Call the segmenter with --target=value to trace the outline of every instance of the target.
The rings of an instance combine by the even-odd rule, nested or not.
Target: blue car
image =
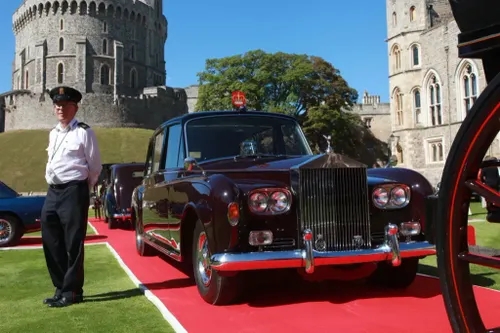
[[[7,247],[17,245],[22,236],[26,233],[32,232],[40,230],[40,218],[45,196],[23,196],[4,183],[0,181],[0,247]]]

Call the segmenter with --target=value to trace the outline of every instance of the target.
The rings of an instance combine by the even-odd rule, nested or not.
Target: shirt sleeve
[[[101,158],[97,140],[95,133],[91,128],[87,128],[85,132],[84,138],[85,148],[84,148],[86,160],[88,164],[89,172],[89,185],[92,187],[97,183],[99,175],[100,175],[102,168]]]

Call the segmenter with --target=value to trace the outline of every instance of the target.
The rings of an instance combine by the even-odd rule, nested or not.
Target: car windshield
[[[10,198],[19,196],[19,194],[14,190],[4,183],[2,182],[0,182],[0,199],[6,198]]]
[[[200,161],[237,156],[243,157],[248,156],[292,156],[313,155],[298,123],[291,119],[266,115],[241,115],[232,115],[205,117],[191,120],[186,124],[188,156]]]

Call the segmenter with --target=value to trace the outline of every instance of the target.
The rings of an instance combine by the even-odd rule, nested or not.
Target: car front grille
[[[371,248],[371,242],[368,189],[367,178],[367,169],[363,167],[355,167],[353,168],[336,168],[300,169],[299,174],[299,194],[301,230],[310,229],[313,233],[313,241],[316,251],[345,251]]]

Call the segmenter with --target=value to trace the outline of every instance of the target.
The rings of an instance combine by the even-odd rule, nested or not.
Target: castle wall
[[[103,127],[136,127],[154,129],[164,122],[173,117],[187,113],[186,99],[182,89],[176,90],[170,90],[151,88],[152,92],[135,97],[120,96],[115,102],[112,95],[106,94],[85,94],[76,117],[81,121],[85,122],[92,126]],[[5,109],[5,131],[20,129],[51,129],[57,124],[53,111],[53,104],[48,94],[37,94],[27,91],[9,93],[4,97]]]
[[[459,31],[453,18],[448,0],[387,0],[387,21],[388,33],[390,104],[391,120],[394,139],[391,145],[393,150],[399,147],[402,160],[400,165],[420,172],[434,184],[440,181],[447,155],[460,126],[468,111],[481,91],[485,88],[486,84],[481,62],[474,59],[459,59],[457,51],[457,35]],[[500,157],[499,143],[497,139],[491,146],[489,154]],[[418,63],[416,63],[412,49],[413,45],[418,47]],[[416,96],[418,91],[418,104]]]

